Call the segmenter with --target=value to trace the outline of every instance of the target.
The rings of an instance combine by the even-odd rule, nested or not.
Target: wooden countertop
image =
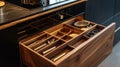
[[[43,15],[51,13],[65,8],[68,7],[69,7],[76,4],[87,1],[85,0],[77,0],[79,1],[70,2],[66,2],[66,5],[64,1],[64,3],[61,3],[45,7],[41,8],[41,7],[33,9],[27,9],[16,5],[9,3],[5,3],[8,5],[6,5],[1,9],[0,10],[3,11],[3,16],[1,13],[0,16],[0,30],[10,27],[23,22],[34,18],[39,17]]]

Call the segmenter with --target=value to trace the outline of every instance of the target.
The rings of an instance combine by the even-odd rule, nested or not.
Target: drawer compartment
[[[57,51],[54,51],[50,54],[46,56],[47,58],[54,62],[58,62],[58,59],[60,62],[60,59],[63,59],[61,58],[68,54],[71,50],[72,50],[74,49],[68,46],[65,47],[60,47],[62,48],[55,50]]]
[[[58,40],[58,41],[45,48],[38,51],[40,53],[44,55],[47,54],[56,49],[64,43],[66,43],[64,41],[60,40]]]

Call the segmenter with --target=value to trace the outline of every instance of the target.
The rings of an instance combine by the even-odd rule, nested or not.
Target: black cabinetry
[[[116,31],[115,36],[115,42],[114,40],[115,45],[119,40],[120,42],[120,0],[114,0],[114,17],[113,15],[114,19],[113,19],[115,23],[116,21],[116,30],[115,33]]]
[[[119,5],[120,1],[118,0],[88,0],[86,10],[86,19],[89,20],[96,22],[100,23],[98,24],[106,25],[106,26],[110,24],[111,22],[115,22],[116,24],[116,28],[115,35],[114,46],[119,40],[120,42],[120,34],[119,36],[120,32],[120,19],[119,21],[120,15],[120,3]]]
[[[0,30],[0,54],[1,52],[0,57],[0,66],[3,67],[19,67],[17,66],[21,63],[19,63],[20,59],[19,52],[19,46],[17,40],[17,36],[16,31],[17,33],[16,27],[12,27],[2,30]]]
[[[108,24],[112,22],[110,21],[113,21],[114,7],[114,0],[88,0],[87,4],[85,5],[87,6],[86,9],[86,19],[97,22],[97,23],[104,24]]]

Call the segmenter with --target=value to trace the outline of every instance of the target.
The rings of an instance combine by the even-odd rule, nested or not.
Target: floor
[[[120,41],[118,44],[114,46],[112,54],[107,57],[98,67],[120,67]]]

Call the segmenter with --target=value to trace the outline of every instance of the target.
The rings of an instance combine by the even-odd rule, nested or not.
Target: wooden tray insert
[[[62,47],[56,50],[57,51],[50,52],[52,53],[46,56],[46,57],[52,61],[55,62],[59,60],[66,55],[72,50],[74,49],[69,46],[65,46],[67,47]]]
[[[65,35],[62,39],[66,41],[67,41],[73,38],[74,37],[71,37],[67,35]]]
[[[83,20],[77,20],[76,19],[72,20],[72,21],[67,23],[67,25],[71,26],[80,30],[85,31],[89,30],[89,29],[97,24],[94,23],[89,21]],[[84,27],[78,27],[74,25],[75,22],[79,22],[77,21],[83,22],[81,21],[86,22],[88,22],[88,25]]]
[[[67,34],[71,31],[70,28],[64,27],[59,31],[65,34]]]
[[[47,39],[51,38],[51,36],[47,34],[46,34],[42,36],[41,37],[36,39],[30,44],[27,46],[33,49],[37,46],[39,45]]]
[[[33,36],[28,38],[21,42],[23,43],[27,46],[28,46],[37,41],[40,41],[45,39],[51,36],[49,35],[44,32],[41,32]]]
[[[63,33],[59,31],[55,32],[51,34],[57,37],[60,38],[64,36],[64,33]]]
[[[68,37],[70,36],[70,37],[75,37],[78,36],[80,33],[84,32],[82,30],[79,30],[69,25],[71,25],[63,24],[63,25],[62,24],[60,28],[57,28],[55,27],[53,28],[53,30],[51,29],[51,31],[48,32],[48,33],[50,33],[51,35],[59,37],[59,38],[61,38],[65,36],[68,35]],[[56,28],[56,31],[55,28]],[[47,32],[47,31],[46,31]]]
[[[70,44],[70,46],[76,48],[77,47],[89,39],[90,38],[88,38],[84,36],[80,37],[82,38],[77,39],[75,44]]]
[[[44,55],[49,53],[53,51],[63,44],[64,43],[66,43],[64,41],[60,40],[58,40],[58,41],[43,49],[38,51],[40,54]]]
[[[100,30],[98,32],[102,30],[105,27],[102,27],[91,22],[90,24],[90,28],[88,28],[88,31],[84,30],[83,30],[80,28],[73,26],[71,22],[71,24],[67,23],[69,24],[61,24],[60,26],[56,26],[47,30],[43,31],[43,33],[39,35],[37,35],[33,38],[27,40],[23,42],[24,44],[33,50],[39,54],[44,57],[48,59],[46,60],[52,61],[50,62],[56,63],[60,61],[61,61],[61,59],[74,49],[89,39],[89,38],[88,34],[92,31],[96,30],[96,29]]]
[[[79,34],[80,33],[76,31],[72,31],[66,35],[70,36],[68,37],[77,37]]]
[[[85,36],[89,37],[93,37],[95,35],[103,29],[105,28],[103,27],[98,25],[96,26],[90,31],[85,34]]]
[[[32,46],[32,49],[36,51],[38,51],[39,50],[52,44],[59,39],[57,39],[57,38],[52,36],[52,37],[49,38],[44,41],[40,42],[36,44],[33,45],[35,46]]]

